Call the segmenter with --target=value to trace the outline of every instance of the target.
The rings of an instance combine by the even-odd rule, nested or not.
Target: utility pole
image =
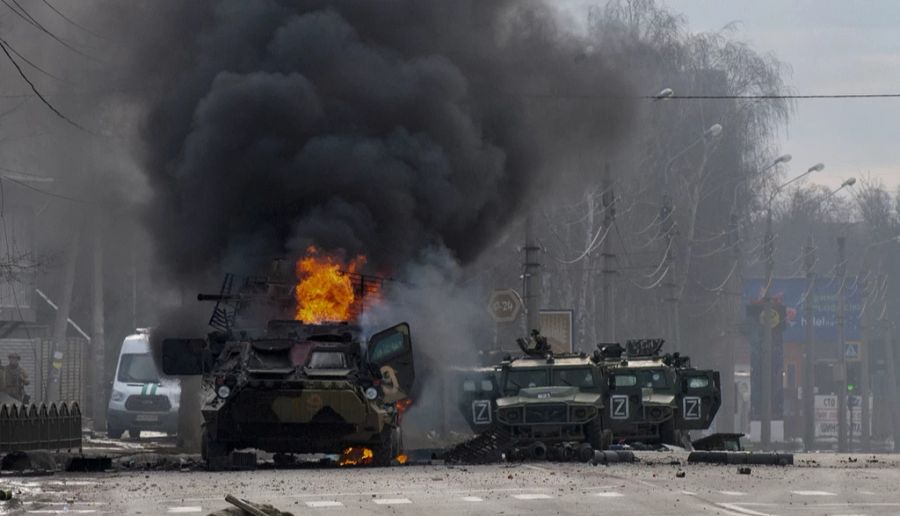
[[[773,389],[772,352],[772,328],[775,322],[772,316],[774,311],[770,294],[770,290],[774,274],[774,238],[772,228],[772,222],[771,207],[767,211],[766,231],[763,249],[765,262],[765,283],[763,295],[763,307],[761,315],[761,321],[763,328],[761,356],[761,393],[762,397],[761,416],[761,444],[764,449],[770,448],[771,441],[772,395]]]
[[[679,336],[677,284],[675,270],[675,254],[674,245],[675,231],[672,201],[670,194],[664,194],[660,211],[660,230],[666,237],[666,245],[664,259],[666,281],[663,285],[666,290],[665,301],[669,308],[669,336],[672,340],[672,352],[681,352],[681,344]]]
[[[717,420],[716,429],[720,432],[734,432],[736,428],[735,420],[736,404],[736,391],[734,387],[735,351],[735,343],[734,328],[738,327],[744,319],[740,295],[731,295],[728,301],[730,316],[726,322],[728,326],[724,332],[726,336],[724,340],[726,348],[724,355],[719,363],[722,389],[722,404],[719,412],[725,416]],[[728,292],[733,293],[739,293],[742,289],[744,264],[740,243],[741,241],[739,225],[740,218],[737,213],[732,212],[729,219],[727,234],[727,245],[731,248],[734,261],[735,272],[729,281]]]
[[[606,236],[603,243],[602,258],[603,308],[603,342],[609,343],[616,342],[615,333],[615,312],[613,286],[614,277],[617,273],[616,268],[616,258],[612,246],[612,237],[609,231],[615,221],[616,211],[614,194],[609,163],[605,166],[602,184],[602,203],[604,210],[604,229]]]
[[[810,452],[815,447],[815,389],[814,385],[815,365],[815,322],[814,317],[815,289],[815,276],[814,267],[816,260],[814,243],[812,235],[810,234],[804,247],[804,267],[807,280],[807,294],[804,301],[805,335],[803,382],[803,431],[805,451]]]
[[[67,346],[67,328],[75,277],[80,240],[80,228],[73,233],[65,256],[63,288],[54,324],[54,329],[49,357],[49,367],[47,391],[45,397],[48,402],[60,402],[60,380],[65,350]]]
[[[869,362],[868,351],[873,333],[871,329],[873,304],[877,296],[872,293],[870,289],[879,284],[870,285],[866,279],[869,275],[869,268],[859,272],[861,285],[859,286],[862,290],[864,296],[862,320],[862,341],[859,348],[860,386],[859,396],[861,400],[860,441],[861,452],[868,452],[870,447],[870,421],[869,398],[870,394],[869,381]]]
[[[844,282],[846,270],[845,248],[846,238],[838,235],[837,240],[838,264],[836,269],[838,284],[838,312],[837,319],[838,335],[837,350],[838,354],[837,361],[837,368],[835,376],[838,386],[837,400],[838,404],[838,452],[847,452],[847,437],[848,433],[847,422],[847,381],[844,326],[845,308]]]
[[[541,267],[538,256],[540,249],[535,240],[533,232],[533,218],[530,211],[525,220],[525,244],[523,248],[523,285],[526,313],[526,336],[533,330],[540,330],[540,318],[539,313],[541,302],[541,280],[540,271]]]
[[[91,376],[93,381],[92,401],[94,430],[102,431],[106,429],[106,372],[104,327],[105,323],[104,310],[104,282],[102,220],[99,209],[94,213],[93,236],[93,287],[92,291],[93,309],[93,327],[91,343],[93,349],[92,372]]]
[[[895,344],[893,339],[894,335],[894,321],[883,318],[882,321],[884,331],[885,355],[887,366],[887,379],[889,395],[888,398],[889,402],[892,426],[892,432],[894,444],[894,452],[900,452],[900,403],[898,403],[897,383],[897,365],[895,359]]]

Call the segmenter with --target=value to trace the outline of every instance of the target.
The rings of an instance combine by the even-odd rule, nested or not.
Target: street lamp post
[[[675,161],[697,145],[711,138],[715,138],[721,135],[723,131],[723,126],[717,123],[712,125],[703,132],[701,136],[692,142],[670,158],[665,165],[663,175],[664,191],[662,199],[660,216],[661,224],[666,235],[666,249],[664,259],[666,266],[666,274],[670,279],[662,285],[667,288],[668,293],[664,299],[669,305],[669,335],[673,341],[672,352],[681,351],[678,297],[676,276],[675,271],[674,233],[673,212],[672,199],[668,192],[668,180],[669,170]],[[667,98],[662,95],[668,91],[671,97],[671,90],[667,88],[661,92],[659,98]]]
[[[838,452],[846,452],[848,447],[847,438],[848,433],[847,408],[847,376],[845,344],[845,299],[844,282],[846,270],[845,244],[846,238],[842,235],[837,237],[838,255],[838,261],[836,271],[836,275],[839,280],[837,326],[838,331],[837,344],[837,370],[835,375],[838,381],[837,409],[838,417]],[[851,176],[825,198],[829,198],[844,188],[853,186],[857,180]]]
[[[861,319],[862,341],[858,358],[860,369],[860,375],[859,396],[861,400],[860,437],[861,451],[868,453],[871,443],[870,408],[869,404],[870,388],[869,356],[873,325],[875,320],[873,316],[873,303],[877,297],[872,295],[872,288],[865,279],[870,276],[869,262],[872,249],[885,244],[900,242],[900,235],[868,244],[863,251],[862,267],[858,274],[859,281],[863,290],[864,299]],[[851,428],[852,426],[852,408],[851,410]]]
[[[763,327],[763,337],[761,353],[761,380],[762,400],[760,424],[761,425],[760,436],[762,446],[768,448],[771,444],[772,390],[775,381],[781,382],[780,378],[773,378],[772,357],[773,336],[772,332],[777,323],[772,299],[769,294],[774,274],[774,235],[772,229],[772,203],[779,193],[786,187],[814,172],[824,170],[824,164],[819,163],[809,168],[806,172],[776,187],[766,203],[766,233],[764,239],[763,250],[765,258],[765,274],[763,294],[763,304],[760,322]],[[780,161],[776,160],[773,166]]]

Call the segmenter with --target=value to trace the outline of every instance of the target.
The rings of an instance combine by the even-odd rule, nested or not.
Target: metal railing
[[[77,402],[63,402],[56,404],[27,404],[8,404],[0,405],[0,452],[35,450],[68,450],[81,448],[81,411]]]

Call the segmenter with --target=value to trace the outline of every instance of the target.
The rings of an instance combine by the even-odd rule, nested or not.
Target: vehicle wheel
[[[204,427],[202,434],[201,441],[201,457],[206,463],[208,470],[214,471],[224,469],[229,450],[225,443],[220,442],[210,437],[208,433]]]
[[[123,429],[111,426],[107,426],[107,437],[114,439],[120,439],[122,436],[125,430]]]
[[[676,446],[683,446],[683,444],[680,431],[676,430],[674,418],[671,418],[659,424],[659,437],[661,443]]]
[[[135,440],[136,440],[140,439],[141,433],[141,431],[136,429],[129,429],[128,431],[130,439]]]
[[[608,429],[604,429],[602,432],[601,445],[602,443],[602,449],[605,450],[609,449],[613,441],[613,435],[612,431]]]
[[[374,457],[372,464],[379,467],[385,467],[390,466],[393,460],[401,453],[402,447],[402,437],[399,427],[394,427],[383,432],[380,443],[372,448]]]
[[[601,418],[599,415],[585,425],[585,432],[587,441],[594,450],[604,450],[608,448],[612,438],[612,434],[611,431],[603,431]]]

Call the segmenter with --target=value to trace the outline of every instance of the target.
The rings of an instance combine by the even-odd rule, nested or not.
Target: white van
[[[107,433],[110,438],[120,438],[127,429],[131,438],[138,438],[142,430],[162,432],[172,434],[177,431],[181,390],[179,380],[161,377],[150,353],[149,344],[149,331],[138,329],[139,333],[126,337],[121,347],[107,413]]]

